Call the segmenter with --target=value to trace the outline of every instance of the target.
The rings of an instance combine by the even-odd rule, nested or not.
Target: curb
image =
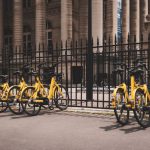
[[[114,115],[114,111],[112,110],[104,109],[100,109],[86,108],[72,107],[68,107],[66,111],[68,112],[72,112],[85,113],[94,114],[98,114],[101,115],[99,114],[104,115]]]

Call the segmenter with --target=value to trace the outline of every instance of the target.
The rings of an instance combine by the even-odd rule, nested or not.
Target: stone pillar
[[[103,0],[96,0],[92,1],[92,32],[94,45],[96,45],[97,41],[97,38],[99,38],[99,43],[102,47],[103,41]]]
[[[123,0],[122,3],[122,32],[123,42],[126,43],[127,43],[128,39],[128,35],[130,32],[130,0]]]
[[[118,24],[117,25],[118,20],[117,19],[117,15],[118,1],[116,0],[111,0],[107,1],[107,13],[106,26],[106,30],[107,42],[109,37],[110,37],[111,43],[114,44],[115,40],[115,35],[117,34],[117,30]]]
[[[140,32],[143,36],[143,41],[148,41],[148,35],[149,33],[147,31],[147,26],[146,25],[148,13],[148,0],[143,0],[141,1],[140,2]],[[145,50],[148,46],[149,45],[145,43],[144,45],[143,43],[143,47]]]
[[[79,0],[79,38],[84,40],[82,41],[85,42],[85,41],[88,37],[88,0]]]
[[[141,1],[140,2],[140,32],[143,34],[145,30],[145,25],[143,24],[147,21],[146,17],[148,14],[148,0],[143,0]]]
[[[72,21],[73,23],[72,17],[73,19],[72,10],[72,0],[61,0],[61,39],[63,43],[64,46],[65,43],[67,39],[68,43],[69,45],[69,43],[72,39],[72,28],[73,26]]]
[[[36,0],[36,17],[35,21],[36,19],[35,23],[36,22],[35,26],[36,32],[35,37],[36,41],[36,45],[38,48],[39,44],[44,44],[45,46],[46,42],[46,6],[45,6],[46,4],[44,0]]]
[[[2,4],[2,0],[0,0],[0,56],[2,54],[3,40],[3,9],[1,8],[3,8]]]
[[[14,16],[13,21],[13,45],[14,47],[18,46],[22,46],[23,42],[23,10],[22,5],[23,7],[22,0],[14,0],[13,9],[13,14],[14,12],[13,18]]]
[[[131,39],[133,42],[134,36],[135,34],[136,36],[136,41],[139,42],[140,40],[140,0],[131,0],[130,3],[131,1],[130,5],[131,3],[130,12],[130,27]]]

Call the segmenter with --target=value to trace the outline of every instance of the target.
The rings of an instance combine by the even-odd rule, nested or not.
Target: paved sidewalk
[[[150,138],[150,128],[143,130],[133,119],[129,125],[123,127],[117,124],[114,115],[106,115],[89,113],[73,112],[70,111],[66,112],[61,112],[57,110],[53,111],[44,111],[40,113],[40,115],[33,117],[27,117],[26,115],[18,116],[14,115],[9,112],[0,114],[0,150],[128,150],[149,150],[150,144],[149,140]]]

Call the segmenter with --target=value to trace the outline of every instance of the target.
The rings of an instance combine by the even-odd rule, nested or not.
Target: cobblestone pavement
[[[122,127],[116,123],[116,121],[113,115],[107,115],[86,113],[76,112],[62,112],[55,110],[53,111],[45,111],[40,113],[40,115],[33,117],[27,117],[26,115],[18,116],[14,115],[9,112],[4,113],[0,114],[0,150],[128,150],[149,150],[150,144],[150,128],[144,129],[140,128],[138,124],[134,120],[130,121],[129,125]]]

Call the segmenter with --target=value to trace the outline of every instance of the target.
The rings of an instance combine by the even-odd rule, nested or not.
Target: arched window
[[[51,54],[52,54],[53,48],[52,35],[52,25],[50,21],[46,21],[46,31],[47,45],[48,53]]]
[[[31,42],[32,44],[31,30],[30,26],[27,25],[23,27],[23,33],[24,31],[23,36],[23,51],[25,55],[31,55],[32,50],[32,46]]]

